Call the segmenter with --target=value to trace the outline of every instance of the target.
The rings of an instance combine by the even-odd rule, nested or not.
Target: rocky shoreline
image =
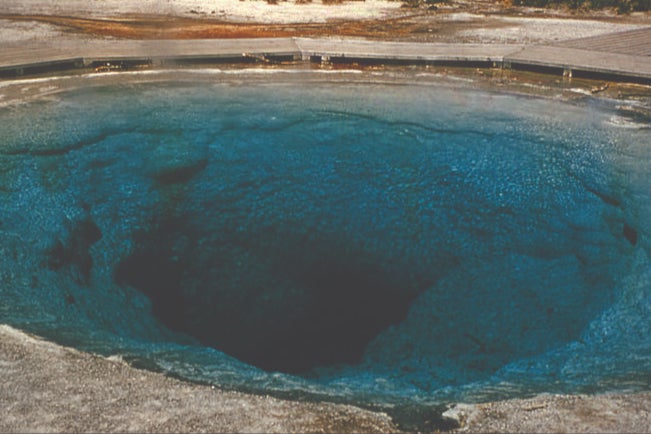
[[[304,403],[219,390],[213,387],[191,384],[167,377],[162,374],[136,369],[119,359],[109,359],[85,353],[36,338],[3,324],[0,328],[0,376],[3,380],[0,390],[0,406],[4,415],[0,419],[0,431],[5,432],[354,432],[389,432],[397,430],[387,415],[375,413],[348,406],[325,403]]]
[[[3,386],[0,390],[0,406],[3,411],[0,426],[1,432],[402,432],[389,415],[345,405],[289,401],[267,396],[260,396],[220,390],[215,387],[188,383],[156,373],[133,368],[118,358],[106,358],[85,353],[40,339],[5,325],[0,325],[0,375],[3,379]],[[542,395],[528,399],[517,399],[472,405],[464,404],[453,406],[437,421],[429,426],[436,431],[441,421],[456,432],[651,432],[651,392],[590,395]]]

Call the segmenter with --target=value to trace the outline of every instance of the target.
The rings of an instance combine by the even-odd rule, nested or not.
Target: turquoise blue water
[[[442,86],[274,80],[270,83],[233,79],[106,86],[67,91],[53,98],[0,109],[0,279],[0,321],[85,350],[122,357],[136,365],[227,388],[371,404],[491,399],[545,392],[577,392],[650,388],[651,372],[651,265],[648,258],[651,226],[651,153],[648,118],[627,119],[614,102],[585,99],[571,103]]]

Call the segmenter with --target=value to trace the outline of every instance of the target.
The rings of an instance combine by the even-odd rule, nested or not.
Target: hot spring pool
[[[588,98],[572,103],[443,86],[268,78],[262,81],[220,74],[199,79],[80,87],[17,106],[0,108],[0,298],[0,321],[88,351],[123,357],[136,365],[231,389],[370,405],[436,404],[455,400],[476,401],[541,393],[649,389],[651,380],[651,151],[648,118],[626,119],[613,102]]]

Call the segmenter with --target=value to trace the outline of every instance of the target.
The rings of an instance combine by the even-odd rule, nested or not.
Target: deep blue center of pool
[[[434,86],[313,83],[302,85],[295,82],[259,83],[144,84],[93,88],[64,93],[54,100],[0,110],[0,169],[2,277],[0,320],[88,350],[115,355],[186,378],[243,390],[306,393],[342,400],[386,403],[396,400],[480,399],[546,391],[603,390],[621,386],[647,388],[651,372],[649,235],[650,227],[648,124],[622,128],[615,108],[589,100],[573,104]]]

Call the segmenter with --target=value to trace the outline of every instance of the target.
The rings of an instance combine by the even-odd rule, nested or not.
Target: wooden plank
[[[0,69],[20,68],[25,69],[48,64],[55,64],[66,60],[82,58],[86,64],[100,61],[153,60],[161,59],[176,60],[203,60],[227,58],[243,58],[247,56],[295,56],[300,58],[301,53],[292,38],[266,38],[264,39],[192,40],[128,40],[106,41],[88,41],[81,44],[77,42],[63,42],[54,47],[43,44],[32,46],[26,44],[3,46],[0,52]]]
[[[624,54],[647,56],[651,56],[651,26],[645,28],[590,37],[559,42],[552,45],[561,47]]]
[[[588,72],[618,76],[651,79],[651,57],[611,53],[605,54],[601,52],[552,46],[533,46],[525,48],[519,52],[506,56],[504,60],[508,63],[530,65]]]
[[[390,61],[406,61],[410,60],[419,61],[487,62],[501,62],[504,56],[521,48],[522,47],[514,45],[478,44],[406,43],[398,42],[383,42],[363,40],[343,40],[296,38],[296,42],[304,56],[311,56],[348,59],[374,59]]]
[[[300,52],[294,41],[290,38],[265,38],[261,39],[221,39],[199,40],[181,40],[101,41],[90,44],[83,48],[83,58],[94,59],[109,57],[136,58],[183,59],[221,58],[240,57],[244,54],[285,56],[292,55],[300,56]]]
[[[65,60],[72,58],[80,58],[80,55],[73,55],[70,52],[52,47],[40,45],[36,46],[3,46],[0,55],[0,68],[13,67],[17,65],[26,65]]]

